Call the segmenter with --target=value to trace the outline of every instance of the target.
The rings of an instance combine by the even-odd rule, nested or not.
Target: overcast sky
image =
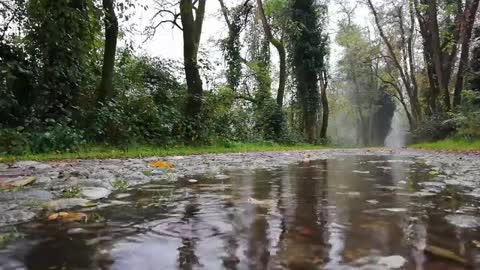
[[[145,37],[139,34],[127,36],[134,41],[136,51],[153,56],[159,56],[178,60],[182,60],[182,48],[183,44],[181,31],[168,24],[166,24],[158,29],[154,37],[145,42]],[[202,49],[217,52],[219,50],[212,41],[224,37],[228,31],[224,21],[220,13],[220,6],[218,0],[207,0],[206,16],[203,28],[201,47]],[[340,18],[338,1],[354,6],[357,0],[330,0],[329,9],[329,31],[332,44],[331,47],[332,61],[335,61],[335,56],[338,52],[338,48],[335,44],[335,35],[338,21]],[[136,23],[136,29],[141,30],[153,23],[152,18],[155,12],[155,8],[154,0],[145,0],[145,4],[149,7],[146,11],[140,11],[135,14],[135,18],[129,21]],[[355,18],[356,22],[363,25],[367,25],[369,17],[368,12],[364,5],[358,4]],[[233,6],[239,0],[226,0],[227,6]]]

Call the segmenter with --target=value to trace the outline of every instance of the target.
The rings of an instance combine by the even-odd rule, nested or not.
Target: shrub
[[[84,136],[84,132],[78,129],[79,128],[74,128],[66,124],[49,120],[47,125],[45,129],[38,131],[30,132],[29,137],[30,151],[34,153],[63,152],[74,152],[78,150],[82,145],[87,144]]]
[[[0,129],[0,154],[19,155],[26,153],[28,150],[28,140],[26,136],[22,133],[22,129],[17,129],[7,128],[5,129]]]
[[[480,93],[475,91],[464,91],[463,96],[463,103],[459,110],[455,115],[455,119],[458,124],[458,130],[457,135],[463,138],[468,139],[480,139]]]
[[[447,114],[435,114],[423,120],[419,127],[412,132],[413,137],[414,141],[435,141],[444,139],[453,134],[456,130],[457,126],[454,120],[451,115]]]

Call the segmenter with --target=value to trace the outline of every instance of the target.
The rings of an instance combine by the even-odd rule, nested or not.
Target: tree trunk
[[[277,105],[282,108],[283,104],[287,74],[286,73],[286,53],[285,46],[282,41],[275,38],[272,33],[266,17],[262,2],[262,0],[257,0],[257,4],[259,9],[260,16],[265,33],[266,37],[270,42],[277,50],[279,55],[280,63],[280,67],[279,84],[277,94]]]
[[[322,139],[326,139],[327,137],[327,133],[329,121],[329,106],[327,94],[328,80],[326,73],[325,71],[321,76],[321,91],[322,111],[323,109],[322,116],[322,124],[320,134],[320,138]]]
[[[473,27],[475,20],[475,15],[477,11],[479,4],[479,0],[472,0],[465,8],[465,13],[464,17],[462,21],[461,33],[462,43],[461,53],[457,75],[454,93],[454,108],[458,107],[461,102],[461,93],[464,87],[464,80],[465,72],[468,66],[470,50],[470,46],[472,34]]]
[[[97,101],[103,101],[107,98],[114,96],[113,82],[115,61],[115,57],[117,45],[118,33],[118,21],[115,13],[114,6],[114,0],[103,0],[103,7],[105,14],[104,22],[105,24],[105,38],[104,57],[102,71],[102,75],[100,84],[97,90]]]
[[[203,85],[198,66],[198,52],[205,11],[205,4],[206,0],[198,0],[198,7],[195,8],[192,0],[180,0],[180,13],[183,31],[184,51],[183,49],[184,59],[184,65],[187,84],[187,95],[185,107],[185,116],[186,120],[185,137],[186,141],[190,143],[195,141],[199,138],[201,126],[200,117],[202,107]],[[195,19],[193,12],[195,9]]]

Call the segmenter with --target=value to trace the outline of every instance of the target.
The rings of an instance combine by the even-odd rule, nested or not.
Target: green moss
[[[46,161],[84,159],[97,159],[120,158],[140,158],[154,156],[164,156],[187,155],[218,153],[240,153],[266,151],[284,151],[303,150],[324,149],[328,147],[322,146],[304,144],[298,145],[283,145],[273,144],[269,145],[242,143],[236,143],[228,146],[215,145],[209,146],[181,146],[166,148],[151,146],[137,146],[123,150],[118,148],[103,146],[90,146],[82,149],[75,153],[59,153],[37,154],[28,154],[17,156],[6,156],[0,157],[0,162],[6,163],[21,160]]]
[[[430,143],[423,143],[412,145],[409,147],[416,149],[432,150],[445,151],[467,151],[465,152],[474,151],[480,151],[480,140],[471,141],[456,139],[447,139],[439,141]]]

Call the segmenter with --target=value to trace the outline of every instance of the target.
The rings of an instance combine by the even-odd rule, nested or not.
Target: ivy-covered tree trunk
[[[206,0],[199,0],[196,8],[191,0],[180,0],[180,13],[183,31],[184,51],[183,49],[184,59],[184,65],[188,91],[186,99],[185,110],[186,125],[185,130],[186,141],[190,143],[194,142],[198,139],[201,127],[200,119],[202,107],[203,87],[198,65],[198,53],[205,11]]]
[[[279,84],[277,92],[277,105],[281,108],[283,105],[285,90],[287,74],[286,65],[286,51],[285,46],[282,40],[279,40],[274,37],[269,24],[268,23],[263,6],[262,0],[257,0],[257,6],[258,4],[260,18],[267,38],[270,42],[277,50],[279,57],[280,64],[279,77]]]
[[[113,83],[115,60],[115,56],[117,47],[118,31],[118,21],[115,13],[114,6],[114,0],[103,0],[103,4],[105,29],[105,38],[104,55],[102,71],[102,75],[100,84],[97,90],[97,99],[100,101],[106,100],[105,99],[114,95]]]
[[[292,61],[297,89],[297,97],[301,107],[302,117],[304,124],[304,132],[306,139],[309,143],[315,143],[318,137],[317,128],[320,103],[320,99],[318,83],[320,72],[325,69],[324,58],[326,54],[325,42],[322,38],[322,34],[319,28],[319,13],[314,0],[294,0],[292,6],[292,21],[298,25],[298,29],[292,35]]]

